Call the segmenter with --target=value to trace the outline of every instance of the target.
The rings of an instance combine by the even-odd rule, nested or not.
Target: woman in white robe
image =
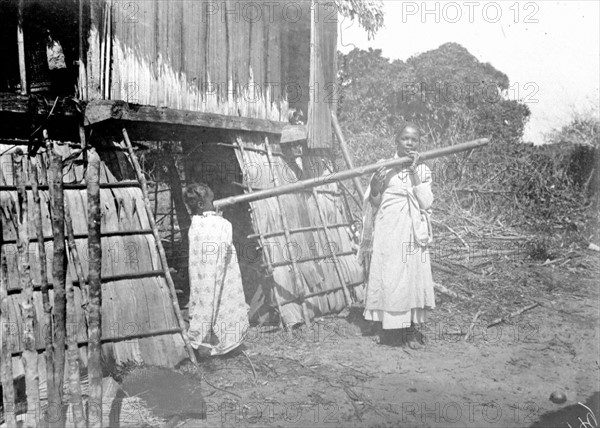
[[[431,186],[431,172],[425,164],[417,164],[420,133],[416,126],[407,124],[397,136],[397,157],[409,156],[413,158],[413,165],[391,169],[381,168],[373,175],[365,200],[365,220],[361,250],[363,261],[368,268],[367,295],[364,316],[366,320],[382,322],[384,333],[382,342],[393,341],[393,330],[401,329],[401,341],[413,348],[419,348],[424,342],[418,340],[415,327],[426,321],[426,311],[435,307],[433,280],[427,246],[431,241],[428,213],[433,201]]]

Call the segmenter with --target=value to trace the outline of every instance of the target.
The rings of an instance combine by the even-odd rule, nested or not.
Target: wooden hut
[[[8,0],[0,3],[0,54],[5,65],[0,72],[0,150],[2,162],[2,207],[10,207],[16,197],[8,155],[19,147],[46,165],[41,131],[46,129],[66,162],[64,176],[66,203],[72,208],[76,241],[85,248],[85,200],[82,190],[86,153],[73,154],[73,150],[93,146],[101,153],[102,258],[102,337],[106,358],[172,365],[183,358],[183,348],[165,280],[165,268],[159,261],[140,189],[125,151],[121,129],[126,128],[139,154],[158,143],[178,149],[159,167],[169,169],[169,178],[150,183],[157,202],[160,189],[167,188],[171,201],[169,238],[174,245],[185,240],[187,215],[181,204],[181,184],[204,180],[220,198],[273,187],[292,181],[333,173],[331,113],[336,101],[337,6],[312,0],[278,2],[163,0],[128,2],[113,0]],[[228,208],[223,215],[233,222],[247,300],[253,304],[255,320],[278,319],[289,326],[340,309],[362,298],[363,272],[355,257],[355,239],[347,194],[343,186],[331,184],[310,192],[289,194]],[[8,300],[15,309],[21,295],[14,256],[8,256]],[[9,209],[2,216],[2,246],[6,254],[14,254],[15,236]],[[84,311],[78,311],[79,345],[85,347],[87,338]],[[37,265],[31,264],[37,314],[41,313]],[[82,297],[71,259],[67,281],[74,282],[78,309]],[[181,263],[175,261],[185,290],[186,255]],[[130,248],[139,262],[135,267],[125,266]],[[14,356],[23,350],[17,339],[9,346]],[[45,209],[44,240],[52,239]],[[19,325],[19,310],[8,313],[8,320]],[[39,343],[44,325],[41,318],[35,321]],[[114,247],[124,254],[110,261]],[[110,332],[113,320],[119,324],[117,333]]]

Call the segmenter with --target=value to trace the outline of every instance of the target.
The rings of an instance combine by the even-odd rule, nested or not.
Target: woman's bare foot
[[[426,338],[418,330],[415,326],[411,326],[411,327],[407,329],[407,338],[406,342],[409,348],[415,350],[423,349],[426,345]]]

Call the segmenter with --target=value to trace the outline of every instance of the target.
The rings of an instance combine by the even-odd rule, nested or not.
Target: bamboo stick
[[[347,305],[352,305],[352,300],[350,294],[346,286],[346,281],[344,277],[343,273],[341,269],[340,262],[334,249],[331,249],[332,257],[334,265],[338,278],[343,289],[345,300]],[[313,188],[313,195],[321,223],[323,227],[328,244],[335,242],[331,234],[326,222],[325,216],[322,210],[318,200],[318,196],[315,188]]]
[[[65,359],[66,322],[66,297],[65,293],[66,261],[64,227],[64,198],[62,177],[63,171],[63,165],[62,156],[53,149],[50,142],[47,147],[50,160],[50,167],[48,171],[48,179],[52,218],[52,225],[54,240],[53,265],[53,278],[54,300],[53,310],[54,318],[53,332],[54,358],[54,391],[52,395],[56,398],[56,402],[48,402],[49,407],[54,407],[60,409],[61,415],[56,423],[59,427],[62,421],[63,397],[63,390]]]
[[[350,154],[340,126],[335,111],[331,110],[331,119],[334,131],[335,134],[339,143],[342,154],[343,157],[349,170],[354,169],[352,158]],[[364,191],[358,177],[354,177],[352,178],[354,186],[359,196],[361,201],[364,200]]]
[[[338,286],[340,287],[335,287],[330,289],[317,291],[317,292],[310,293],[305,295],[304,298],[310,298],[332,293],[343,290],[343,286]],[[360,281],[353,283],[347,284],[347,288],[354,288],[359,286],[364,285],[364,281]],[[282,302],[282,306],[298,302],[298,298]]]
[[[215,145],[220,147],[224,147],[236,149],[238,148],[238,146],[234,144],[223,143],[219,142],[208,142],[204,143],[203,141],[203,144],[210,144]],[[266,155],[267,151],[264,149],[257,148],[255,147],[245,147],[245,150],[255,152]],[[277,152],[272,152],[272,155],[278,157],[284,158],[285,157],[283,153]]]
[[[156,245],[161,261],[162,266],[164,270],[166,281],[170,291],[171,301],[182,336],[189,358],[194,365],[199,375],[200,369],[197,362],[196,356],[187,336],[184,332],[185,324],[180,310],[173,280],[168,267],[165,253],[160,236],[150,205],[146,180],[126,130],[123,127],[122,132],[129,154],[129,155],[141,187],[144,199],[144,204],[150,225],[153,231]]]
[[[124,274],[120,274],[101,277],[101,283],[116,282],[124,280],[146,278],[160,276],[164,276],[164,270],[151,270],[153,271],[139,272],[135,272]],[[7,291],[9,295],[13,294],[17,294],[22,291],[18,288],[13,288]],[[33,285],[34,291],[41,291],[41,286],[34,283]],[[77,279],[73,279],[72,282],[74,284],[80,284],[80,281]],[[48,284],[48,288],[53,288],[52,284]],[[90,316],[87,313],[86,317]],[[89,306],[89,300],[88,303]]]
[[[313,231],[322,230],[324,226],[307,226],[309,227],[294,228],[289,230],[290,234],[301,233]],[[327,226],[331,229],[338,228],[348,228],[353,225],[349,223],[341,223]],[[284,235],[284,231],[278,231],[276,232],[271,232],[261,235],[265,238],[267,238]],[[247,236],[248,239],[254,239],[258,237],[258,234],[252,234]]]
[[[0,343],[1,352],[0,357],[2,391],[3,407],[4,418],[7,427],[16,427],[17,425],[15,414],[15,394],[14,390],[11,352],[9,348],[9,342],[8,338],[13,334],[12,330],[12,326],[9,319],[9,306],[7,290],[8,284],[8,274],[7,263],[4,245],[0,246],[1,267],[0,272],[0,334],[1,338]]]
[[[181,332],[180,328],[175,327],[175,328],[164,329],[122,336],[117,336],[101,337],[101,343],[119,342],[129,340],[152,337],[169,334],[177,334]],[[77,346],[80,347],[85,346],[89,346],[90,342],[89,340],[82,340],[77,342]],[[23,353],[20,351],[16,351],[11,353],[13,357],[18,357]],[[46,349],[44,346],[40,346],[36,348],[38,353],[42,352]]]
[[[101,354],[101,312],[102,296],[101,283],[102,249],[100,239],[100,233],[101,221],[99,175],[100,167],[100,159],[94,148],[90,147],[88,151],[88,166],[86,175],[88,215],[88,243],[89,265],[88,269],[89,299],[88,312],[89,316],[88,339],[89,337],[88,359],[89,395],[87,417],[87,427],[100,427],[102,418],[102,377]]]
[[[44,242],[41,202],[38,186],[38,180],[37,157],[34,156],[30,158],[30,177],[34,206],[34,225],[36,232],[38,247],[40,274],[42,301],[44,314],[43,317],[45,328],[44,334],[45,352],[47,395],[47,402],[56,402],[57,398],[55,395],[54,368],[53,336],[52,315],[52,308],[50,303],[47,273],[46,254]],[[33,285],[35,291],[35,286]]]
[[[108,183],[102,183],[98,186],[102,189],[133,188],[139,188],[139,184],[135,181],[120,181],[122,182]],[[86,190],[86,184],[79,184],[63,183],[63,189],[68,190]],[[0,191],[16,191],[18,187],[9,185],[0,185]],[[49,186],[45,185],[39,185],[38,188],[40,190],[49,190]],[[31,186],[26,184],[26,190],[31,190]]]
[[[77,315],[75,303],[74,288],[72,281],[68,281],[66,286],[67,310],[67,324],[69,327],[67,330],[67,354],[69,373],[69,383],[70,399],[73,409],[74,424],[76,428],[84,425],[85,417],[81,393],[79,358],[79,352],[77,344]],[[69,249],[79,282],[82,295],[82,306],[87,317],[88,294],[86,290],[85,277],[74,238],[69,203],[65,201],[64,209],[65,215],[65,223]]]
[[[347,211],[348,220],[355,221],[351,217],[351,211],[350,206],[348,200],[348,194],[360,210],[362,210],[362,202],[357,199],[343,182],[337,182],[341,188],[342,186],[342,190],[340,193],[342,194]],[[329,164],[326,164],[326,167],[329,173],[333,175],[334,171]]]
[[[316,261],[326,259],[330,257],[329,255],[323,255],[319,256],[300,258],[294,261],[297,264],[313,261]],[[273,263],[272,265],[275,269],[275,267],[287,266],[291,265],[293,261],[289,260],[290,261],[285,261]],[[346,252],[337,253],[338,257],[341,256],[355,255],[357,250],[344,251]]]
[[[33,298],[33,288],[30,275],[29,249],[28,204],[27,192],[25,188],[25,181],[23,165],[24,158],[22,150],[18,148],[12,155],[13,167],[15,183],[19,189],[17,193],[18,205],[17,233],[19,241],[17,245],[19,260],[18,268],[23,296],[21,303],[21,311],[23,322],[23,339],[24,350],[22,356],[22,361],[25,373],[25,379],[28,413],[32,411],[34,415],[33,420],[29,416],[25,421],[25,427],[33,427],[37,426],[38,417],[37,412],[40,407],[39,390],[38,356],[36,351],[35,328],[35,310]]]
[[[294,280],[296,295],[302,300],[302,312],[305,323],[307,327],[311,327],[311,321],[308,312],[306,301],[303,297],[304,292],[299,270],[295,260],[292,258],[291,263],[293,280]],[[283,204],[280,198],[276,197],[280,219],[284,233],[287,247],[291,244],[291,235],[289,232],[289,225],[284,210]],[[267,137],[265,137],[265,144],[267,151],[267,157],[270,170],[276,188],[279,184],[277,176],[273,166],[273,162],[270,145]]]
[[[399,158],[355,168],[351,170],[342,171],[326,176],[317,177],[273,188],[225,198],[214,201],[213,204],[216,209],[221,209],[226,206],[232,205],[238,203],[243,203],[255,201],[284,194],[301,191],[315,187],[349,179],[374,172],[383,167],[390,168],[413,162],[408,156]],[[488,144],[489,140],[484,138],[443,148],[428,151],[420,155],[420,160],[423,161],[449,155],[460,152],[470,150],[481,147]]]
[[[249,239],[253,239],[257,238],[261,247],[261,253],[269,275],[271,279],[272,283],[271,289],[278,309],[281,328],[288,328],[284,318],[280,298],[275,287],[275,282],[273,276],[273,270],[271,257],[265,242],[265,237],[262,233],[260,225],[253,208],[250,205],[250,213],[256,235],[251,238],[249,235]],[[239,150],[241,155],[243,164],[247,165],[248,161],[243,143],[239,137],[237,138],[235,147]],[[253,192],[252,187],[248,184],[248,192]]]
[[[175,237],[175,226],[174,222],[175,216],[175,210],[174,205],[173,194],[171,191],[169,195],[170,203],[170,255],[173,256]]]
[[[152,229],[141,229],[139,230],[127,230],[121,231],[105,232],[101,234],[101,238],[118,237],[145,235],[152,234]],[[80,239],[84,239],[88,238],[88,234],[74,234],[73,237],[75,240]],[[42,242],[51,241],[53,240],[53,236],[41,236]],[[4,244],[13,244],[17,243],[17,239],[4,240]]]

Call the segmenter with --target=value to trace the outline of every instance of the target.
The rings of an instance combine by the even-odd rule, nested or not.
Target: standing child
[[[192,217],[189,234],[190,325],[188,333],[193,348],[206,350],[212,355],[222,355],[236,348],[243,342],[248,326],[248,306],[246,302],[236,252],[232,242],[232,224],[215,212],[213,205],[213,191],[206,185],[199,182],[187,186],[184,192],[184,199]]]
[[[415,326],[425,322],[427,309],[435,308],[433,280],[427,246],[431,241],[428,211],[432,205],[431,172],[425,164],[416,165],[419,158],[418,151],[421,136],[419,129],[415,125],[407,124],[396,137],[396,158],[408,156],[413,159],[412,165],[389,169],[382,167],[373,176],[365,198],[365,223],[361,245],[361,254],[368,273],[366,305],[364,316],[366,320],[382,322],[383,332],[382,342],[391,342],[395,331],[401,333],[401,340],[415,350],[424,343],[418,341]]]

